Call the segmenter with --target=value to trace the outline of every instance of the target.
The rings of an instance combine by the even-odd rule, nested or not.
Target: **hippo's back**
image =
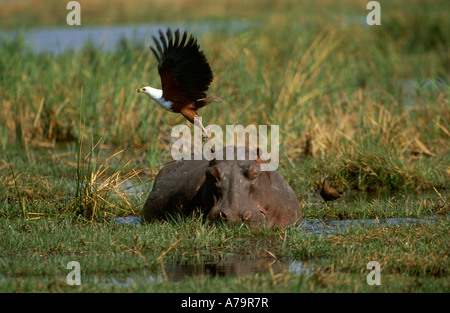
[[[161,219],[168,215],[174,215],[178,213],[189,213],[194,205],[193,200],[205,179],[205,171],[208,165],[208,161],[202,160],[181,160],[169,163],[162,168],[157,175],[151,192],[143,208],[142,215],[144,220],[148,221],[152,219]]]

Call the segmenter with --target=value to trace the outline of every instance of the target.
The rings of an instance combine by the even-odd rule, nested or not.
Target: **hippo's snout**
[[[252,224],[263,222],[265,221],[264,215],[254,209],[246,209],[242,210],[234,209],[225,209],[221,208],[223,209],[212,210],[208,216],[208,219],[212,222],[216,222],[220,221],[231,224],[239,224],[243,223]]]
[[[244,221],[248,220],[251,217],[252,213],[250,210],[248,210],[240,214],[239,215],[239,220]],[[225,212],[226,211],[221,210],[218,214],[219,219],[225,221],[229,221],[230,219],[230,214]]]

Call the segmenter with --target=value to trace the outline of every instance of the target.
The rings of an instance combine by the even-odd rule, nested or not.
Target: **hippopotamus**
[[[226,155],[226,149],[233,149],[235,157],[240,149],[245,149],[245,157],[242,161],[235,158],[228,160],[211,159],[189,160],[184,159],[166,164],[158,173],[151,191],[142,210],[142,220],[147,222],[156,219],[162,219],[179,214],[188,215],[199,210],[207,221],[212,222],[220,221],[231,224],[266,225],[270,227],[288,225],[302,220],[302,212],[296,195],[284,178],[276,171],[261,171],[261,165],[263,161],[258,157],[252,160],[249,148],[232,146],[223,148],[222,155]]]

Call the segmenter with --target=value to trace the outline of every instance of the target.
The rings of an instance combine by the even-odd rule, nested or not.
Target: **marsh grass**
[[[88,43],[78,52],[71,51],[56,55],[40,54],[27,45],[23,34],[0,41],[0,139],[3,148],[0,169],[0,273],[0,289],[6,291],[238,291],[242,292],[271,291],[374,291],[365,283],[366,263],[376,258],[383,266],[383,285],[377,291],[411,292],[431,291],[448,292],[448,255],[447,251],[450,156],[449,55],[448,42],[450,26],[445,14],[448,1],[383,4],[382,27],[367,27],[351,19],[367,13],[361,1],[330,2],[326,1],[281,1],[274,6],[272,1],[225,1],[219,5],[200,0],[193,10],[190,0],[173,7],[172,1],[155,1],[151,10],[142,7],[142,1],[117,1],[118,7],[106,1],[82,2],[84,25],[134,22],[231,20],[244,17],[254,21],[253,26],[238,32],[212,31],[196,35],[213,69],[215,78],[209,93],[226,100],[201,109],[204,124],[231,125],[280,125],[280,172],[288,181],[301,201],[305,218],[335,220],[443,216],[441,220],[409,226],[352,227],[344,233],[326,237],[304,234],[294,226],[274,229],[205,224],[199,215],[141,226],[115,224],[115,217],[139,214],[158,169],[170,160],[171,127],[187,121],[175,114],[169,114],[145,97],[138,97],[135,90],[143,85],[160,86],[155,60],[149,53],[149,41],[138,44],[123,39],[115,50],[103,51]],[[262,255],[279,260],[298,260],[315,267],[312,275],[297,275],[290,272],[224,277],[193,277],[175,283],[164,280],[164,265],[182,262],[189,264],[223,261],[236,254],[256,260]],[[47,6],[25,10],[30,1],[2,3],[0,28],[30,27],[27,21],[35,21],[40,25],[60,25],[68,11],[59,9],[60,1],[49,1]],[[66,263],[79,259],[89,280],[133,273],[163,274],[163,281],[149,283],[146,275],[137,275],[131,285],[112,286],[87,283],[74,290],[65,283]],[[329,171],[332,186],[362,195],[351,201],[342,200],[329,207],[302,199],[319,191],[323,171]],[[392,192],[386,197],[364,198],[365,192]],[[311,143],[313,157],[304,155],[308,137]],[[130,185],[141,192],[126,192]]]
[[[438,88],[418,87],[416,102],[409,106],[402,105],[395,89],[382,78],[375,87],[372,76],[386,75],[375,71],[393,66],[388,62],[379,59],[380,64],[373,64],[373,74],[365,74],[368,81],[365,88],[353,85],[355,70],[341,66],[341,60],[349,51],[343,42],[350,35],[346,29],[329,29],[308,40],[293,35],[291,39],[294,44],[291,51],[278,51],[275,45],[268,45],[265,38],[252,31],[226,38],[222,34],[203,40],[210,53],[216,78],[210,93],[226,99],[224,104],[213,104],[202,111],[204,121],[220,125],[235,124],[280,124],[281,140],[281,166],[301,166],[304,160],[303,156],[306,134],[311,134],[316,160],[306,177],[318,177],[324,169],[334,173],[347,188],[369,190],[375,186],[391,188],[429,188],[433,185],[443,187],[448,181],[448,139],[449,135],[448,84]],[[2,143],[7,144],[20,143],[25,146],[53,147],[59,143],[79,141],[79,116],[86,120],[86,131],[98,139],[108,134],[105,143],[119,145],[124,142],[146,147],[148,161],[152,167],[170,161],[170,126],[183,122],[183,118],[160,111],[145,99],[136,97],[134,90],[143,84],[158,85],[157,75],[144,74],[151,71],[153,60],[146,51],[126,43],[116,52],[101,52],[88,47],[78,54],[68,53],[52,57],[28,52],[18,38],[2,44],[5,54],[4,72],[10,72],[9,63],[21,64],[13,73],[22,73],[20,77],[3,76]],[[279,62],[276,55],[284,55],[286,62]],[[219,49],[222,53],[221,59],[214,58]],[[83,89],[81,101],[79,88]],[[302,181],[303,186],[312,182]],[[368,70],[360,65],[359,70]]]
[[[152,222],[148,227],[87,222],[80,220],[75,222],[59,217],[47,217],[31,222],[21,218],[15,221],[1,219],[2,229],[9,228],[10,236],[4,236],[1,249],[0,270],[8,276],[0,278],[1,291],[21,290],[26,291],[150,291],[247,292],[316,292],[321,291],[374,292],[365,282],[367,273],[365,267],[369,261],[376,260],[382,265],[382,284],[374,291],[419,292],[448,292],[448,257],[445,244],[448,232],[448,224],[445,220],[419,223],[404,227],[389,226],[379,227],[352,226],[345,231],[329,236],[304,235],[295,227],[276,229],[256,230],[245,227],[233,227],[221,224],[211,225],[204,224],[198,215],[170,222]],[[262,260],[298,260],[310,268],[309,272],[295,274],[286,268],[280,272],[268,272],[254,275],[228,275],[224,277],[209,275],[197,275],[185,278],[176,283],[167,279],[163,272],[173,264],[226,264],[238,254],[244,260],[258,262]],[[66,264],[74,260],[79,261],[82,267],[82,285],[77,287],[65,284]],[[121,279],[130,283],[120,284]],[[113,279],[112,283],[101,283],[109,280]]]
[[[129,169],[127,172],[123,173],[131,161],[126,162],[119,166],[120,160],[117,165],[113,166],[111,161],[117,157],[125,154],[125,150],[118,150],[106,158],[103,163],[90,165],[94,158],[93,155],[97,146],[102,141],[99,141],[84,158],[79,157],[79,161],[77,167],[77,177],[75,197],[68,208],[69,212],[72,211],[75,216],[81,215],[91,220],[97,219],[100,214],[105,217],[109,214],[115,215],[110,212],[119,211],[125,215],[136,215],[136,213],[128,200],[126,195],[119,189],[127,181],[134,178],[138,178],[140,170],[136,170],[136,167]],[[95,159],[96,161],[100,156],[100,151]],[[119,202],[114,204],[113,198]],[[80,154],[82,150],[82,145],[80,145]]]
[[[63,160],[58,164],[66,170],[62,172],[62,178],[47,176],[43,173],[22,165],[17,160],[13,163],[8,160],[7,164],[9,171],[2,183],[2,200],[4,204],[1,211],[3,216],[16,216],[20,211],[22,216],[31,219],[37,219],[44,216],[70,216],[74,218],[82,218],[90,221],[108,219],[119,216],[139,214],[135,210],[137,203],[142,202],[142,193],[148,191],[143,180],[148,180],[142,172],[156,173],[158,168],[146,169],[133,159],[123,160],[129,149],[99,149],[104,139],[100,139],[97,143],[86,149],[84,140],[77,145],[78,153],[67,153]],[[51,153],[50,164],[56,157]],[[18,170],[20,174],[14,174]]]
[[[225,99],[225,103],[213,104],[202,111],[204,122],[223,126],[229,124],[270,124],[281,125],[281,166],[302,164],[306,133],[311,135],[318,168],[328,166],[347,188],[366,190],[376,186],[391,188],[431,188],[432,184],[442,186],[448,182],[448,138],[450,134],[448,102],[448,75],[445,71],[445,42],[435,48],[421,68],[417,63],[424,61],[418,52],[406,52],[393,40],[378,48],[378,30],[352,26],[325,25],[322,30],[296,29],[290,22],[279,17],[256,30],[247,30],[231,36],[220,32],[200,39],[216,75],[210,93]],[[82,115],[86,122],[86,132],[93,134],[93,138],[100,138],[108,134],[106,143],[119,145],[124,142],[147,147],[151,167],[170,160],[170,126],[183,122],[182,117],[159,110],[145,98],[135,96],[135,88],[144,84],[159,86],[155,65],[147,46],[134,45],[123,40],[116,51],[104,52],[88,45],[79,53],[69,52],[55,56],[37,54],[25,47],[23,38],[19,37],[2,42],[2,73],[9,73],[2,76],[2,143],[7,144],[18,142],[27,145],[52,147],[61,142],[78,142],[80,137],[77,122]],[[402,89],[414,88],[412,102],[405,106]],[[404,82],[411,79],[420,82],[414,87],[407,87]],[[360,46],[369,46],[368,50],[358,50]],[[414,68],[406,68],[409,63],[415,63]],[[273,34],[276,29],[283,37]]]

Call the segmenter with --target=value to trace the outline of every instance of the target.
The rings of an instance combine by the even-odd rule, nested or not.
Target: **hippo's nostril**
[[[243,217],[243,219],[244,221],[249,219],[252,213],[250,212],[252,211],[246,211],[246,212]]]
[[[228,217],[226,213],[222,211],[219,212],[219,217],[224,220],[228,220]]]

